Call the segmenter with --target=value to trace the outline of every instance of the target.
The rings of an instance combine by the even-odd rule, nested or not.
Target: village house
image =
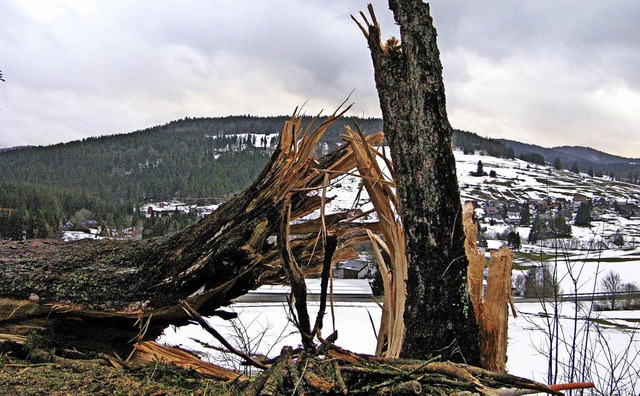
[[[614,204],[614,208],[617,213],[622,216],[628,218],[640,216],[640,207],[633,203],[627,202],[623,203],[617,202]]]
[[[521,208],[517,205],[512,204],[507,207],[507,211],[505,221],[505,223],[512,225],[519,225],[521,221]]]
[[[363,260],[354,259],[356,260],[349,260],[345,262],[337,264],[334,271],[334,275],[336,278],[349,279],[361,279],[366,278],[370,275],[369,272],[368,263]]]
[[[501,215],[503,207],[503,204],[496,200],[493,200],[485,202],[484,208],[483,208],[486,215],[490,217],[494,217],[498,215]]]
[[[533,205],[535,212],[541,214],[546,212],[549,208],[548,202],[545,200],[536,200]]]
[[[567,207],[568,203],[567,199],[563,197],[557,197],[553,203],[553,207],[556,208],[563,208]]]
[[[583,203],[588,203],[590,200],[590,198],[585,195],[577,193],[575,195],[574,193],[573,202],[574,204],[579,205]]]

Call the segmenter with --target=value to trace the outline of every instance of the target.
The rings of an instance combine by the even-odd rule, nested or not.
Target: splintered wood
[[[465,245],[466,254],[469,262],[468,275],[468,288],[470,296],[481,332],[481,359],[482,365],[485,369],[502,372],[506,372],[508,313],[508,305],[511,300],[511,273],[513,253],[507,246],[497,250],[491,251],[487,281],[485,292],[483,283],[485,260],[484,254],[476,248],[477,227],[473,220],[474,207],[472,203],[464,203],[463,222],[466,236]],[[485,296],[483,301],[483,291]]]
[[[196,356],[178,348],[164,346],[155,342],[147,341],[135,344],[135,351],[129,362],[136,363],[147,363],[155,361],[162,361],[175,364],[186,369],[192,369],[199,373],[218,379],[228,381],[244,381],[249,379],[235,371],[224,368],[201,360]]]
[[[376,356],[393,357],[398,357],[401,351],[405,328],[403,318],[406,299],[407,262],[405,248],[403,229],[396,215],[398,207],[397,198],[393,189],[395,186],[393,180],[388,180],[378,163],[377,158],[381,156],[391,175],[393,172],[391,161],[380,155],[379,151],[367,141],[361,131],[355,132],[347,126],[343,138],[350,143],[357,163],[357,169],[362,179],[363,185],[367,191],[378,216],[381,237],[368,229],[367,232],[372,244],[385,290],[381,321],[376,350]],[[389,261],[384,260],[382,251],[388,255]]]

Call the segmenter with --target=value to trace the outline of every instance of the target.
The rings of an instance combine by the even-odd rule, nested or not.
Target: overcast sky
[[[306,114],[331,113],[354,89],[352,115],[380,116],[370,57],[365,40],[349,15],[366,9],[366,1],[324,0],[200,0],[0,0],[0,68],[6,81],[0,83],[0,147],[49,144],[104,134],[131,132],[182,118],[234,115],[286,115],[305,102]],[[493,138],[506,138],[544,146],[581,145],[628,157],[640,157],[640,3],[636,0],[606,2],[601,0],[559,1],[437,1],[430,2],[443,64],[449,118],[453,127]],[[398,34],[385,1],[373,1],[385,37]]]

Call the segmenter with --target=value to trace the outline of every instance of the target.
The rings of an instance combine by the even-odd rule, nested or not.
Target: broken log
[[[352,170],[356,164],[350,145],[343,145],[319,160],[312,152],[325,130],[349,108],[331,116],[322,124],[302,127],[300,118],[295,115],[283,126],[278,147],[255,182],[244,191],[234,196],[198,223],[172,235],[139,241],[89,240],[70,242],[39,240],[0,242],[0,340],[23,335],[33,329],[47,329],[65,337],[68,345],[77,348],[114,350],[123,353],[132,346],[130,341],[152,339],[168,324],[186,323],[189,318],[179,303],[183,300],[203,315],[211,315],[235,298],[267,282],[276,283],[284,280],[276,239],[285,202],[291,202],[290,221],[299,224],[291,228],[290,248],[307,275],[318,272],[322,265],[324,247],[319,236],[321,223],[317,221],[304,222],[302,218],[317,210],[322,203],[318,191],[328,182]],[[331,217],[324,225],[339,241],[333,260],[342,260],[356,255],[351,247],[368,237],[351,224],[341,227],[357,213],[342,213]],[[370,143],[382,142],[382,133],[376,133],[367,138]],[[297,226],[301,234],[294,235]]]

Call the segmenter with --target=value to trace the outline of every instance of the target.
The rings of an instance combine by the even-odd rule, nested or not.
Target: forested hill
[[[269,155],[268,145],[275,144],[273,137],[280,131],[287,116],[272,117],[231,116],[218,118],[187,118],[136,132],[85,139],[61,144],[0,151],[0,183],[25,183],[69,192],[79,190],[99,197],[108,202],[137,202],[155,199],[215,197],[222,198],[242,190],[255,178],[266,162]],[[457,146],[484,151],[490,155],[513,157],[502,143],[467,132],[456,131],[454,142]],[[344,126],[356,122],[366,134],[382,130],[382,120],[373,118],[351,118],[347,117],[331,126],[323,138],[326,149],[339,143]],[[238,135],[254,137],[245,143],[239,141]],[[303,126],[311,122],[312,117],[304,117]],[[255,135],[265,137],[256,141]]]
[[[33,147],[0,152],[0,183],[13,182],[26,183],[66,190],[80,189],[95,194],[108,201],[135,202],[153,199],[166,199],[176,197],[225,197],[246,187],[263,167],[269,155],[264,148],[252,147],[251,141],[240,150],[232,150],[237,140],[223,139],[224,136],[242,134],[278,134],[286,117],[267,117],[234,116],[221,118],[188,118],[137,132],[94,138],[42,147]],[[352,120],[346,119],[330,129],[324,141],[337,142],[343,126]],[[382,127],[380,119],[357,119],[358,124],[366,131],[378,130]]]
[[[26,229],[26,237],[53,237],[62,223],[71,220],[75,223],[85,215],[87,210],[92,212],[92,218],[107,222],[109,226],[128,227],[136,224],[138,214],[132,209],[143,202],[178,198],[183,201],[223,199],[249,185],[263,168],[277,142],[277,135],[288,117],[229,116],[220,118],[187,118],[136,132],[93,138],[47,146],[15,148],[0,150],[0,237],[18,239]],[[514,158],[514,149],[498,140],[485,138],[473,133],[455,130],[452,144],[468,152],[479,151],[494,157]],[[382,130],[382,119],[347,118],[331,126],[323,139],[322,149],[327,150],[339,143],[344,126],[356,122],[366,134]],[[311,121],[313,117],[304,117],[303,128]]]
[[[108,203],[132,205],[142,201],[177,198],[223,198],[242,190],[255,178],[266,162],[279,132],[288,116],[266,117],[242,116],[230,116],[217,118],[187,118],[136,132],[99,137],[47,146],[29,147],[0,151],[0,183],[24,184],[49,188],[66,193],[90,194]],[[468,152],[478,150],[495,157],[513,158],[521,153],[507,142],[483,137],[474,133],[455,130],[452,143]],[[345,125],[358,124],[366,134],[382,129],[382,119],[346,117],[331,126],[323,138],[326,149],[338,144]],[[303,125],[309,124],[313,117],[305,117]]]

